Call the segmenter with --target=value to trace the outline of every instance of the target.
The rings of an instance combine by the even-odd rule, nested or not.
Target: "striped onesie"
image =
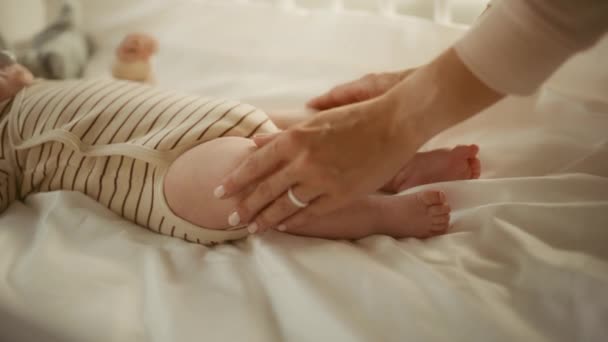
[[[32,193],[60,190],[79,191],[94,199],[125,219],[156,232],[203,244],[212,244],[241,238],[247,235],[245,227],[229,230],[213,230],[191,224],[172,213],[165,200],[163,189],[163,178],[173,161],[184,152],[201,143],[224,136],[249,137],[258,132],[274,132],[278,129],[263,112],[251,106],[228,100],[202,97],[164,91],[142,84],[107,79],[79,81],[39,81],[21,91],[13,98],[0,102],[0,212],[4,211],[13,201],[24,198]]]

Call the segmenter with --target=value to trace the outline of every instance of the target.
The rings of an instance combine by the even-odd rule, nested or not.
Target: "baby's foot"
[[[415,186],[439,182],[458,180],[476,179],[480,177],[481,165],[477,155],[480,148],[476,145],[460,145],[452,149],[443,149],[417,153],[398,173],[391,181],[381,189],[388,192],[396,193]]]
[[[426,238],[442,234],[448,230],[450,221],[450,208],[446,202],[446,196],[442,191],[422,191],[417,193],[401,196],[383,196],[379,199],[382,203],[381,208],[383,221],[381,227],[381,233],[389,235],[397,238],[413,237],[418,238]]]

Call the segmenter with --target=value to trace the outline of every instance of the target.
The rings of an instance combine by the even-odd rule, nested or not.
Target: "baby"
[[[7,51],[0,50],[0,101],[2,101],[13,96],[24,87],[32,83],[33,77],[31,73],[27,69],[20,65],[15,63],[14,57]]]
[[[244,226],[231,228],[225,218],[234,210],[237,200],[220,201],[213,197],[213,189],[224,175],[234,167],[256,147],[249,138],[256,134],[275,132],[279,129],[272,120],[282,123],[281,128],[296,123],[299,119],[270,116],[255,107],[230,100],[203,97],[162,90],[144,84],[112,80],[54,81],[16,82],[5,70],[0,75],[0,136],[0,213],[12,202],[33,193],[60,190],[79,191],[94,199],[122,217],[152,231],[203,244],[212,244],[243,238],[249,234]],[[408,237],[424,238],[444,233],[448,229],[450,211],[444,194],[438,191],[421,191],[410,195],[392,196],[380,193],[370,194],[346,207],[289,233],[326,238],[355,239],[375,234],[386,234],[397,238]],[[393,193],[418,185],[449,180],[478,178],[480,170],[477,147],[473,145],[416,154],[382,191]]]

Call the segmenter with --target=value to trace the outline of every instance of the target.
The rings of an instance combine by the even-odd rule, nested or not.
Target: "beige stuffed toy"
[[[126,36],[116,50],[116,60],[113,66],[112,71],[113,76],[118,79],[149,83],[154,83],[154,76],[151,59],[158,49],[158,43],[155,38],[143,33],[133,33]]]

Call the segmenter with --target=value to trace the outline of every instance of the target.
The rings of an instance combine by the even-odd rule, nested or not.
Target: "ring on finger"
[[[288,192],[288,197],[292,203],[294,205],[299,208],[304,208],[308,207],[309,203],[310,202],[305,202],[300,200],[295,194],[293,190],[293,187],[289,187]]]

